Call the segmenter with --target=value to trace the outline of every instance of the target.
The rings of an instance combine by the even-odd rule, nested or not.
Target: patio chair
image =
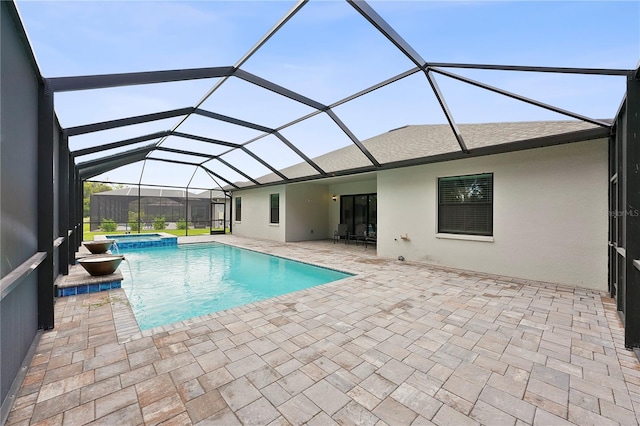
[[[356,245],[358,245],[358,241],[362,241],[365,242],[367,237],[366,229],[366,225],[364,224],[357,224],[354,232],[353,235],[350,235],[350,238],[355,240],[356,241]]]
[[[365,241],[364,239],[365,245],[365,250],[366,250],[369,244],[373,244],[377,246],[377,237],[375,233],[369,233],[369,235],[365,237]]]
[[[339,224],[337,229],[334,233],[334,238],[333,236],[334,244],[343,237],[346,240],[345,243],[348,242],[349,236],[348,228],[347,224]]]

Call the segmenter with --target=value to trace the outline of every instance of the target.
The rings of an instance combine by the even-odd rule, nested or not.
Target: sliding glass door
[[[364,224],[367,231],[368,236],[375,237],[377,230],[377,194],[362,194],[358,195],[342,195],[340,198],[341,203],[340,216],[340,222],[348,225],[349,234],[354,233],[357,225]]]

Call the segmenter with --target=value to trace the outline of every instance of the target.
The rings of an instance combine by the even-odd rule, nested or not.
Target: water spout
[[[131,267],[127,259],[123,259],[126,264],[127,264],[129,272],[131,279],[131,290],[129,296],[130,300],[131,299],[133,295],[134,285],[133,285],[134,283],[132,271]]]
[[[119,251],[118,244],[117,246],[117,242],[115,239],[112,244],[112,248],[115,249],[115,254],[120,254]],[[113,250],[112,251],[113,253]]]

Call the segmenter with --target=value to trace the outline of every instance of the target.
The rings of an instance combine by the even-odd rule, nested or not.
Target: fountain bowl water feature
[[[105,239],[101,240],[86,241],[82,244],[93,254],[102,254],[107,252],[111,246],[115,241],[114,239]]]
[[[89,256],[78,260],[78,262],[91,276],[99,276],[113,274],[124,259],[123,255],[100,254],[100,255]]]

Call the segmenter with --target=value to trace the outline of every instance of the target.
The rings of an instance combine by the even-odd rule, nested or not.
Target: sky
[[[235,65],[296,3],[289,1],[71,1],[16,1],[43,76],[54,77],[226,66]],[[369,1],[369,5],[427,62],[594,68],[636,69],[640,59],[640,1],[446,1]],[[327,105],[409,70],[415,65],[344,1],[311,0],[250,58],[242,65],[242,69]],[[625,92],[625,77],[448,69],[460,75],[594,119],[614,118]],[[63,93],[55,95],[55,109],[63,128],[197,105],[219,79],[202,80]],[[405,125],[446,123],[445,117],[423,73],[417,73],[333,109],[360,141]],[[227,79],[200,108],[272,128],[283,126],[316,110],[236,78]],[[565,120],[566,116],[492,93],[438,74],[435,79],[457,123],[547,120]],[[218,184],[200,168],[147,160],[99,175],[93,180],[213,188]],[[324,112],[283,129],[280,133],[311,158],[353,143]],[[162,142],[162,146],[220,156],[255,179],[271,171],[241,151],[172,136]],[[258,131],[192,115],[177,128],[180,132],[242,144],[263,135]],[[174,128],[182,119],[179,117],[69,138],[71,151]],[[248,144],[247,148],[279,170],[303,160],[271,134]],[[232,182],[247,179],[214,159],[204,165]],[[204,158],[156,151],[150,157],[201,163]],[[78,163],[144,145],[148,142],[77,158]]]

